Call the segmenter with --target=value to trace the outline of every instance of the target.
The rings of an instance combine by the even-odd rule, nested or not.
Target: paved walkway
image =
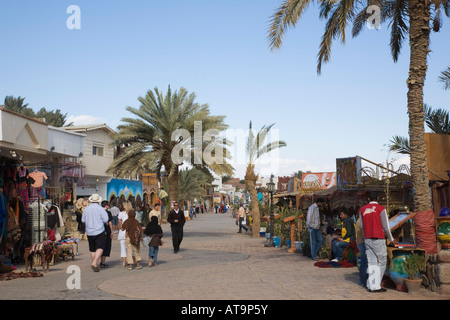
[[[0,299],[84,299],[111,300],[116,299],[189,300],[355,300],[442,300],[450,298],[424,289],[419,294],[411,294],[390,290],[384,293],[369,293],[358,284],[358,268],[335,268],[325,269],[312,266],[314,261],[297,253],[288,253],[286,248],[264,248],[265,239],[252,239],[250,233],[236,234],[237,226],[229,214],[198,214],[200,215],[185,224],[184,238],[179,254],[173,254],[169,225],[163,225],[165,245],[160,249],[158,266],[139,270],[129,270],[122,268],[118,241],[114,239],[112,254],[108,261],[109,268],[96,273],[91,270],[87,241],[81,241],[79,245],[80,255],[76,257],[75,261],[59,262],[43,277],[37,278],[0,281]],[[81,289],[67,289],[67,280],[71,274],[67,274],[67,267],[77,264],[81,271]],[[147,264],[147,247],[141,250],[143,265]]]

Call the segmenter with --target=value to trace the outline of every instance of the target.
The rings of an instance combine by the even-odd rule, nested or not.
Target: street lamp
[[[264,246],[269,247],[273,247],[274,245],[273,237],[274,229],[274,221],[273,202],[273,194],[275,190],[275,184],[273,180],[274,175],[272,174],[270,178],[270,180],[267,184],[267,188],[271,196],[270,203],[270,237]]]

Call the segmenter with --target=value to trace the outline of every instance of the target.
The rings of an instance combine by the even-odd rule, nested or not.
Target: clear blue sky
[[[398,63],[393,62],[390,54],[388,26],[383,24],[380,31],[366,29],[355,40],[348,34],[346,44],[333,43],[331,62],[323,66],[322,76],[316,73],[317,53],[325,22],[319,20],[317,7],[311,7],[296,28],[288,31],[280,52],[271,52],[268,47],[267,32],[269,17],[279,5],[279,0],[170,0],[97,1],[87,0],[49,0],[45,1],[17,0],[0,2],[0,38],[3,42],[0,57],[0,103],[8,95],[27,97],[25,101],[36,111],[41,108],[59,109],[77,121],[106,123],[115,129],[122,117],[129,116],[125,106],[138,106],[137,98],[156,86],[166,92],[168,84],[174,89],[184,87],[190,92],[196,92],[198,103],[208,103],[213,114],[226,116],[226,121],[232,129],[247,129],[250,119],[258,130],[264,124],[274,123],[281,139],[286,141],[288,146],[279,152],[282,165],[278,174],[289,174],[296,170],[335,171],[335,158],[360,155],[376,162],[386,161],[387,149],[385,145],[393,135],[407,136],[406,81],[408,76],[409,46],[406,40]],[[437,81],[438,74],[450,65],[450,19],[444,17],[444,27],[440,33],[432,33],[428,73],[425,88],[425,102],[436,108],[450,108],[450,91],[444,91]],[[66,27],[67,9],[73,3],[81,8],[81,30],[70,30]]]

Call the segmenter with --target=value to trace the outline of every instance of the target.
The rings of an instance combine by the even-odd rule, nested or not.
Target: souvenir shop
[[[25,248],[46,241],[56,241],[59,251],[57,257],[62,256],[65,260],[68,255],[73,257],[76,252],[76,246],[70,246],[70,252],[66,252],[66,243],[75,244],[77,239],[69,239],[65,234],[66,230],[63,215],[64,204],[72,200],[72,192],[64,179],[57,179],[61,170],[60,165],[41,158],[40,161],[28,161],[20,157],[19,159],[4,157],[0,157],[0,227],[2,231],[0,238],[0,255],[2,262],[7,261],[12,265],[24,263]]]

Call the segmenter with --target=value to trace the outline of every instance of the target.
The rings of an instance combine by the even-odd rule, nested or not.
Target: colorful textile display
[[[320,261],[315,263],[314,266],[316,266],[320,268],[349,268],[353,267],[357,265],[357,258],[356,254],[360,251],[357,249],[357,245],[356,242],[351,242],[350,244],[345,247],[343,254],[343,258],[342,260],[338,262],[330,261]]]

